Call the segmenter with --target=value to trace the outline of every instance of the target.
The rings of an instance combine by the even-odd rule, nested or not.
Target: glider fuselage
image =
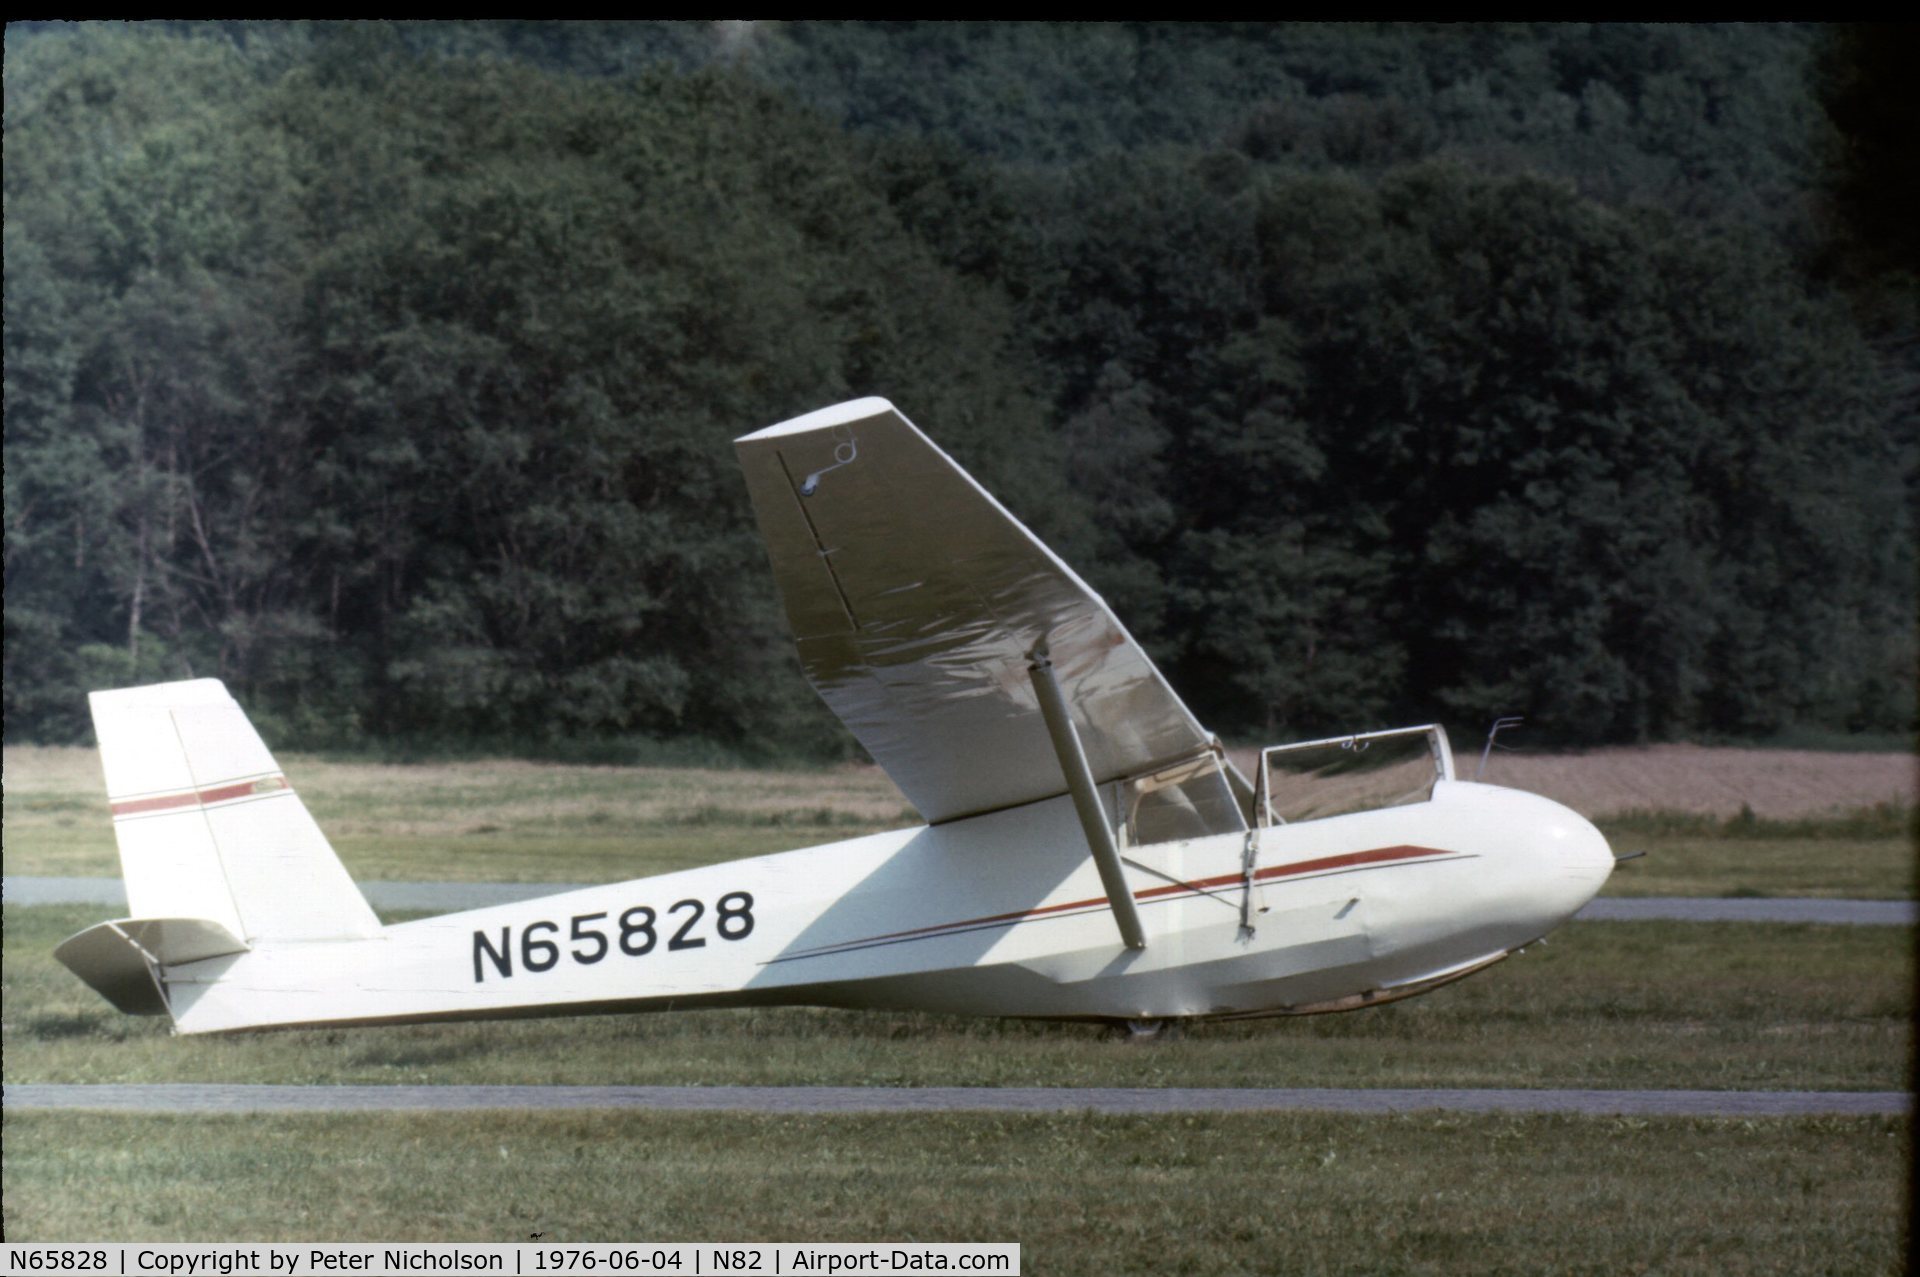
[[[998,813],[388,926],[374,939],[260,944],[249,951],[167,969],[167,998],[180,1031],[749,1005],[800,1004],[1010,1016],[1128,1019],[1282,1014],[1360,1006],[1425,989],[1481,967],[1560,925],[1594,894],[1614,863],[1603,838],[1579,815],[1542,797],[1489,786],[1442,780],[1424,803],[1128,849],[1123,853],[1148,944],[1138,951],[1117,945],[1114,917],[1065,797]]]

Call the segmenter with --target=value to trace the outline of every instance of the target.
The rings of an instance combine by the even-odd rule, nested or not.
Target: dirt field
[[[439,822],[457,833],[468,815],[467,798],[497,805],[512,798],[528,818],[563,823],[582,804],[595,809],[587,818],[629,827],[638,819],[692,825],[753,821],[887,826],[913,823],[913,812],[877,768],[844,766],[816,771],[764,772],[650,768],[587,768],[504,761],[444,765],[465,778],[467,794],[437,794],[429,810],[418,809],[424,768],[329,762],[295,756],[282,760],[306,782],[344,799],[323,813],[333,834],[354,834],[368,821],[390,833],[403,805],[409,825]],[[1745,804],[1760,818],[1789,819],[1887,804],[1910,807],[1920,796],[1920,760],[1910,753],[1853,753],[1659,745],[1556,754],[1499,751],[1490,761],[1485,780],[1550,796],[1594,818],[1645,810],[1735,816]],[[97,757],[90,748],[8,748],[5,766],[8,798],[58,798],[91,819],[105,808]],[[1461,778],[1472,779],[1478,766],[1477,748],[1456,754]],[[1251,777],[1259,756],[1251,748],[1235,748],[1230,754]]]
[[[1789,819],[1886,804],[1912,805],[1920,788],[1920,760],[1907,753],[1847,753],[1712,747],[1676,744],[1606,749],[1566,754],[1497,753],[1489,763],[1484,780],[1552,797],[1590,817],[1616,816],[1631,811],[1683,812],[1735,816],[1745,804],[1760,818]],[[1475,778],[1478,750],[1458,752],[1455,765],[1462,779]],[[1233,755],[1249,773],[1258,760],[1254,750],[1233,750]]]
[[[1547,795],[1589,815],[1604,816],[1629,811],[1678,811],[1734,815],[1746,804],[1760,818],[1784,819],[1882,804],[1909,805],[1916,799],[1916,757],[1901,753],[1834,753],[1664,745],[1600,750],[1576,755],[1505,755],[1490,761],[1486,780]],[[1459,759],[1462,775],[1470,775],[1478,759]]]

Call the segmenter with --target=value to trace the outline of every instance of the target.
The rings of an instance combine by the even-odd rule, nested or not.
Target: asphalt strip
[[[1906,1092],[1633,1090],[1405,1089],[806,1087],[303,1085],[218,1084],[18,1084],[4,1087],[4,1108],[10,1112],[60,1110],[208,1114],[516,1110],[620,1110],[789,1114],[847,1114],[948,1112],[1154,1114],[1290,1112],[1385,1114],[1436,1111],[1489,1114],[1572,1114],[1596,1116],[1761,1117],[1911,1115],[1913,1096]]]
[[[1779,898],[1606,897],[1593,901],[1576,916],[1582,921],[1630,921],[1657,920],[1912,926],[1920,921],[1920,905],[1913,901]],[[488,907],[579,889],[587,883],[477,883],[370,881],[359,884],[376,909],[431,912]],[[0,884],[0,895],[9,903],[23,905],[83,903],[125,908],[124,884],[118,878],[7,876]]]

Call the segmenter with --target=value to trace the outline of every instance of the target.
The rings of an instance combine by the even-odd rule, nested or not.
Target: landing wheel
[[[1143,1045],[1181,1040],[1185,1034],[1185,1024],[1178,1019],[1160,1018],[1139,1018],[1110,1021],[1108,1039],[1131,1045]]]

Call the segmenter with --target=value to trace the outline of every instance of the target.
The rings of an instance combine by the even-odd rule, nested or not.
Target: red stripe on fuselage
[[[1326,871],[1365,867],[1434,856],[1450,856],[1458,853],[1409,845],[1401,845],[1278,865],[1254,873],[1256,882]],[[864,946],[949,931],[1023,921],[1059,913],[1110,905],[1108,896],[1087,899],[889,933],[822,947],[818,952]],[[1239,873],[1176,883],[1133,892],[1135,900],[1147,901],[1182,893],[1201,894],[1212,888],[1241,884],[1245,877]]]
[[[1356,866],[1386,863],[1435,855],[1455,854],[1440,850],[1408,845],[1396,846],[1321,858],[1268,868],[1255,872],[1256,881]],[[1216,883],[1228,883],[1240,880],[1237,875],[1212,880]]]

